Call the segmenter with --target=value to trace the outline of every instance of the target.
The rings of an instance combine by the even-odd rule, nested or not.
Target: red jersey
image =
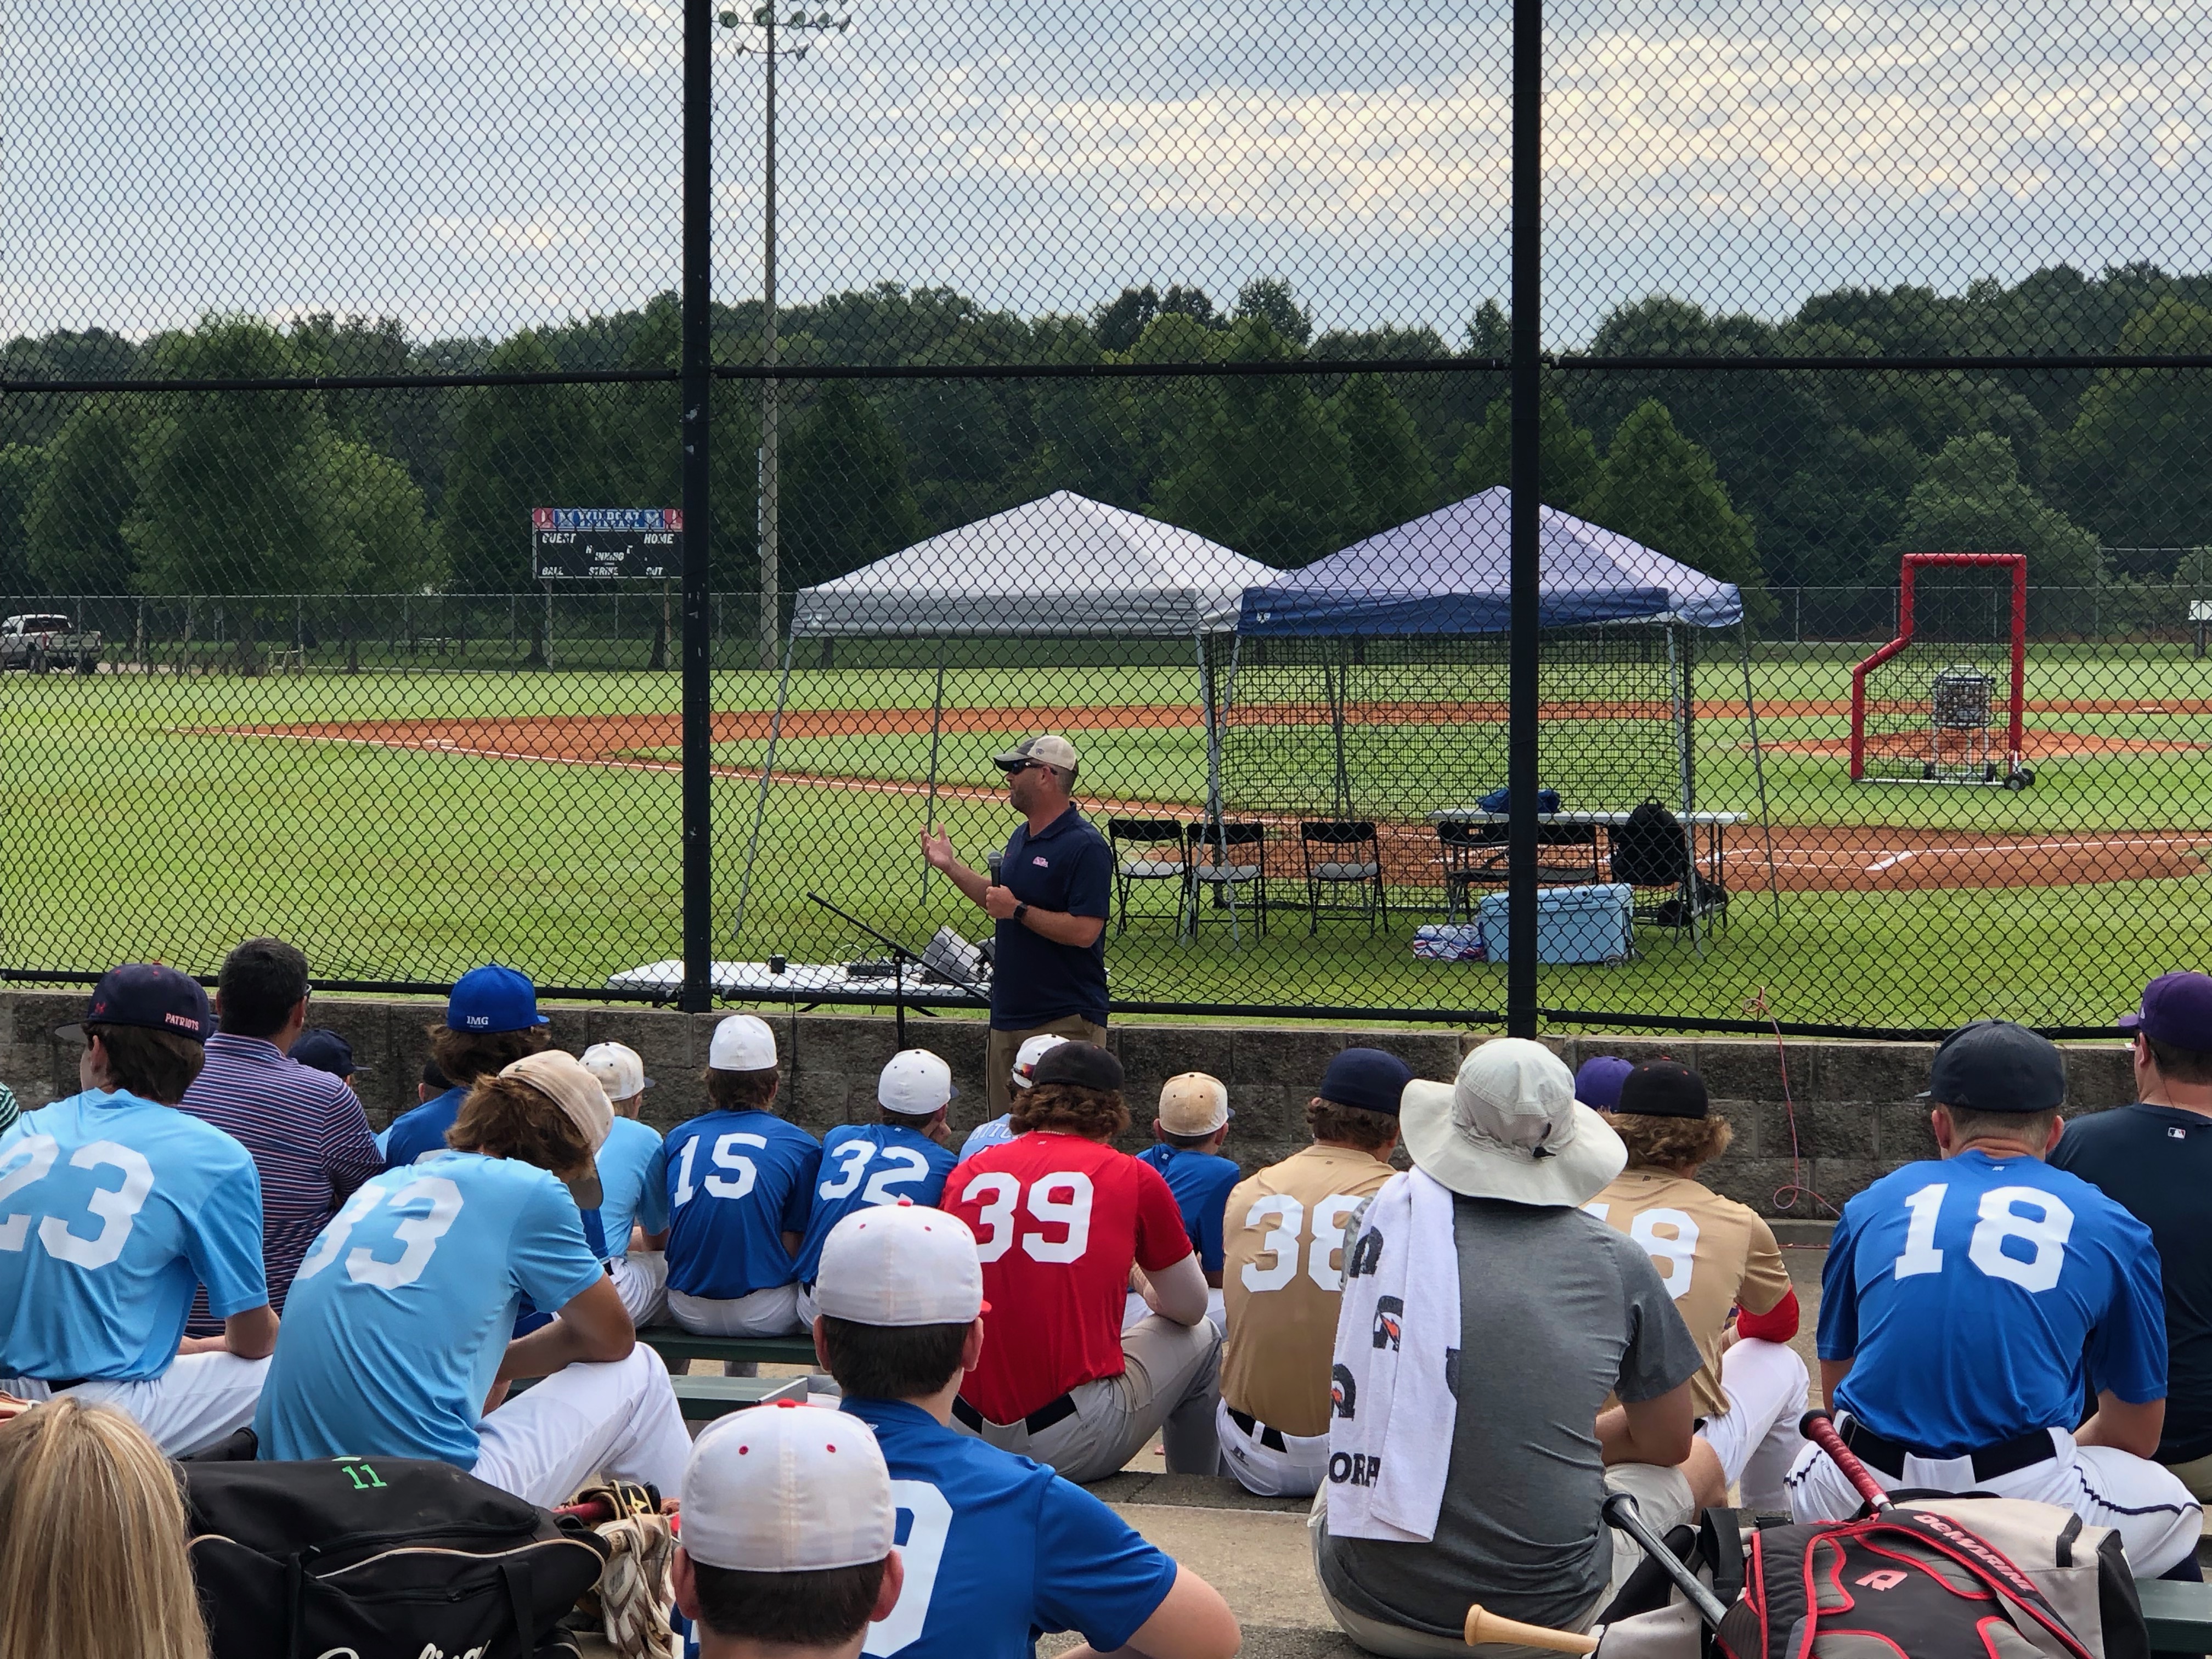
[[[1121,1320],[1131,1264],[1157,1273],[1191,1254],[1191,1242],[1170,1188],[1155,1169],[1110,1146],[1066,1133],[1035,1131],[979,1152],[957,1167],[946,1182],[941,1206],[966,1222],[976,1236],[988,1309],[981,1365],[963,1381],[962,1396],[992,1422],[1013,1423],[1083,1382],[1122,1374]]]

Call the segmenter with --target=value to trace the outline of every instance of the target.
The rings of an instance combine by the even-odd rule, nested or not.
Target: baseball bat
[[[1889,1496],[1844,1443],[1825,1412],[1809,1410],[1801,1419],[1801,1434],[1820,1448],[1873,1510],[1879,1510],[1889,1506]]]
[[[1464,1638],[1468,1644],[1511,1644],[1570,1654],[1591,1654],[1598,1647],[1598,1638],[1592,1635],[1535,1626],[1490,1613],[1479,1604],[1471,1605],[1464,1625]]]
[[[1710,1588],[1692,1573],[1642,1518],[1634,1498],[1626,1493],[1613,1492],[1602,1501],[1601,1512],[1607,1524],[1628,1533],[1651,1559],[1658,1562],[1668,1577],[1708,1627],[1717,1629],[1727,1611]]]

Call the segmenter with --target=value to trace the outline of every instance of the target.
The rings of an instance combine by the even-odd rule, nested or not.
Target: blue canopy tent
[[[1237,628],[1239,652],[1246,641],[1338,641],[1341,647],[1318,653],[1333,736],[1335,812],[1350,817],[1352,790],[1344,737],[1354,649],[1364,640],[1425,641],[1506,635],[1510,629],[1510,490],[1498,486],[1378,533],[1242,596]],[[1739,590],[1626,537],[1548,506],[1539,508],[1540,626],[1547,630],[1655,629],[1665,637],[1668,702],[1682,812],[1695,809],[1691,659],[1686,629],[1737,629],[1762,824],[1765,820],[1765,793]],[[1447,706],[1451,701],[1432,671],[1421,683],[1421,695]],[[1229,693],[1233,708],[1238,694],[1233,665]]]

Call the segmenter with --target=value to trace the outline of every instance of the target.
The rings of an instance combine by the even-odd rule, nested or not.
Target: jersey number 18
[[[2066,1243],[2074,1221],[2073,1211],[2057,1197],[2032,1187],[2014,1185],[1992,1188],[1982,1194],[1967,1252],[1968,1260],[1984,1274],[2017,1285],[2030,1292],[2041,1292],[2057,1286],[2063,1269]],[[1950,1186],[1947,1182],[1923,1186],[1904,1201],[1911,1217],[1905,1247],[1894,1262],[1893,1276],[1897,1280],[1943,1271],[1946,1253],[1934,1244],[1939,1217]],[[2005,1252],[2007,1240],[2019,1240],[2033,1250],[2025,1259]],[[2039,1212],[2023,1215],[2014,1206],[2024,1203]]]

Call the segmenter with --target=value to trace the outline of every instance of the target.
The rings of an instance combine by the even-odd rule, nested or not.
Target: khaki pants
[[[1032,1036],[1050,1034],[1103,1046],[1106,1037],[1105,1027],[1075,1015],[1044,1024],[1017,1030],[1001,1030],[994,1026],[989,1031],[986,1060],[984,1121],[1008,1111],[1012,1093],[1011,1075],[1012,1066],[1022,1043]]]
[[[2190,1462],[2165,1466],[2170,1473],[2180,1480],[2191,1494],[2201,1502],[2212,1502],[2212,1455]]]

